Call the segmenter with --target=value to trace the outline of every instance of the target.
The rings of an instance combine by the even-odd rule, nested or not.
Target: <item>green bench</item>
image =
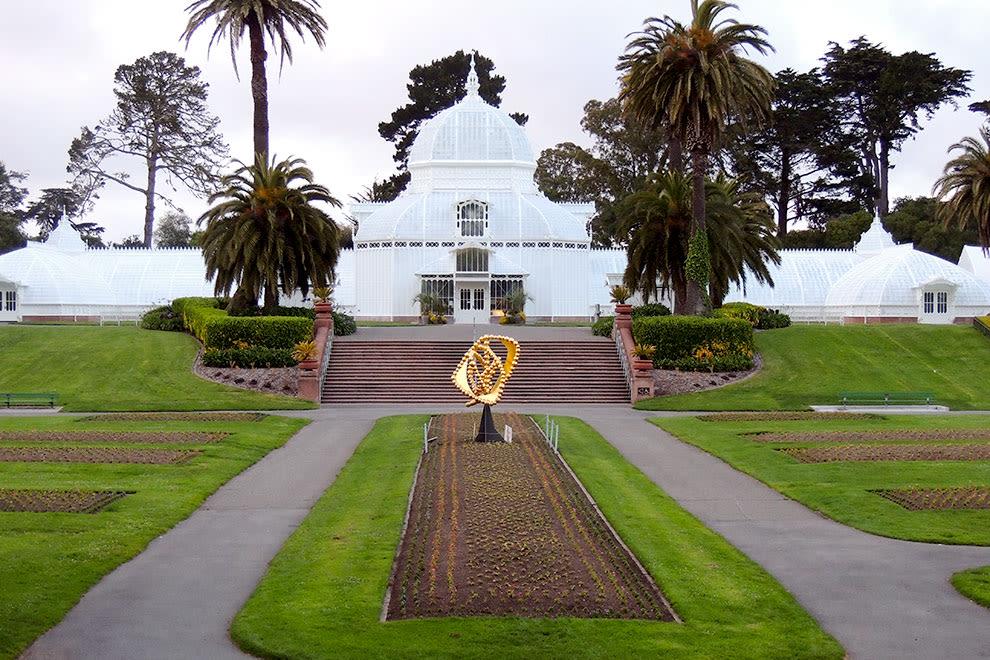
[[[0,393],[0,406],[8,408],[17,407],[36,407],[40,406],[55,407],[57,400],[57,394],[53,393]]]
[[[886,391],[882,392],[842,392],[839,396],[841,405],[860,405],[871,404],[894,405],[913,405],[920,404],[933,405],[935,401],[934,393],[928,392],[897,392]]]

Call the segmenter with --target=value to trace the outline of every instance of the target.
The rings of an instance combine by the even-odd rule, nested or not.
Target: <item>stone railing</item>
[[[333,339],[333,322],[330,303],[316,303],[315,308],[316,313],[314,323],[314,341],[317,353],[313,360],[299,364],[299,382],[297,394],[298,398],[319,403],[321,399],[323,386],[325,380]]]
[[[653,397],[654,393],[652,361],[638,360],[633,353],[635,342],[632,333],[631,305],[617,304],[613,330],[613,334],[627,380],[630,396],[630,403],[634,403],[640,400]]]

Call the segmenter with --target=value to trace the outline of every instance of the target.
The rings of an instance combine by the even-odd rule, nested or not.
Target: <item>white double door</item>
[[[489,284],[485,282],[460,282],[455,284],[454,299],[454,322],[459,324],[464,323],[486,324],[490,322]]]

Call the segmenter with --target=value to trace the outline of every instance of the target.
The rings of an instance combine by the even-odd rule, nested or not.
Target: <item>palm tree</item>
[[[962,152],[946,164],[943,175],[938,179],[935,185],[936,194],[945,203],[940,206],[939,212],[946,225],[955,220],[961,229],[973,224],[977,226],[981,245],[986,249],[990,248],[990,127],[981,127],[980,138],[967,137],[950,147],[949,153],[958,151]]]
[[[265,309],[277,307],[279,290],[288,295],[298,288],[305,296],[311,286],[326,286],[332,283],[339,252],[339,229],[326,213],[313,204],[321,202],[337,208],[340,204],[325,187],[314,183],[312,173],[300,158],[268,163],[259,156],[252,166],[242,165],[235,173],[223,178],[223,190],[211,196],[210,203],[225,200],[209,209],[199,220],[208,222],[201,241],[209,279],[215,278],[216,295],[226,295],[236,283],[237,290],[227,311],[235,313],[256,302],[263,288]]]
[[[624,285],[641,294],[646,302],[670,290],[674,295],[674,314],[683,314],[688,307],[686,260],[690,242],[692,182],[686,175],[671,170],[652,177],[642,189],[623,200],[618,207],[623,229],[628,237],[628,260],[624,278]],[[706,202],[708,218],[705,229],[711,252],[710,300],[719,306],[732,284],[745,285],[748,277],[773,284],[767,262],[780,263],[773,220],[765,203],[758,195],[740,192],[738,182],[721,176],[706,184]]]
[[[280,70],[286,60],[292,63],[292,45],[286,32],[293,31],[303,40],[307,32],[321,49],[325,46],[326,22],[319,13],[319,0],[195,0],[185,8],[191,15],[181,38],[185,39],[187,48],[194,32],[213,18],[217,24],[210,38],[209,47],[224,39],[229,40],[232,61],[237,75],[236,53],[246,30],[248,34],[252,70],[251,87],[254,106],[254,151],[267,161],[269,150],[269,133],[265,35],[270,39],[273,49],[280,54]]]
[[[673,170],[650,178],[641,190],[626,197],[617,207],[622,235],[628,237],[627,266],[624,275],[624,285],[631,290],[639,292],[646,303],[668,292],[673,291],[675,315],[685,313],[687,286],[685,266],[692,213],[691,206],[691,180],[683,173]]]
[[[776,226],[767,204],[759,194],[741,192],[738,181],[721,176],[708,183],[706,199],[709,221],[706,226],[711,253],[711,277],[709,285],[709,295],[714,307],[720,306],[732,284],[740,285],[744,289],[749,275],[762,283],[774,284],[767,265],[769,261],[778,265],[782,262],[778,252],[780,245],[775,233]]]
[[[693,181],[692,251],[702,254],[706,251],[695,236],[705,236],[705,178],[712,149],[716,147],[730,120],[760,123],[769,117],[774,85],[773,77],[766,69],[743,55],[749,48],[763,55],[774,49],[764,38],[766,29],[719,16],[736,5],[719,0],[691,0],[692,20],[687,26],[669,16],[647,19],[641,32],[636,33],[617,65],[623,75],[620,98],[633,114],[657,127],[664,126],[690,152]],[[696,313],[704,310],[705,305],[700,283],[692,279],[688,284],[689,308]]]

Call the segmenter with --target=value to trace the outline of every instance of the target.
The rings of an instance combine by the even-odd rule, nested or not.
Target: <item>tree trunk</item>
[[[263,307],[266,312],[273,310],[279,305],[279,295],[277,286],[272,286],[270,283],[265,285],[264,290],[264,300]]]
[[[245,285],[241,282],[230,300],[226,310],[230,316],[236,316],[240,315],[245,311],[257,303],[257,297],[253,296]]]
[[[693,192],[692,199],[692,215],[691,238],[700,233],[704,234],[706,230],[706,209],[705,178],[707,166],[707,153],[698,147],[691,151]],[[705,312],[707,308],[701,286],[689,277],[686,286],[686,312],[693,315],[699,315]]]
[[[879,153],[879,172],[877,206],[877,215],[882,219],[886,218],[889,211],[888,184],[888,177],[890,168],[889,159],[890,146],[886,140],[881,139]]]
[[[673,314],[678,315],[684,315],[688,313],[687,308],[687,288],[686,281],[682,272],[680,277],[676,276],[672,277],[671,287],[673,295]]]
[[[152,247],[153,232],[155,205],[155,197],[157,166],[157,158],[152,157],[147,159],[148,172],[147,177],[145,216],[144,221],[144,245],[147,249]]]
[[[786,237],[788,226],[788,211],[791,192],[791,168],[790,153],[785,149],[782,153],[782,162],[780,182],[776,201],[777,211],[777,237],[782,240]]]
[[[269,152],[269,129],[266,66],[267,55],[264,42],[264,36],[261,23],[253,11],[249,15],[247,21],[249,33],[250,49],[250,57],[252,69],[251,86],[253,101],[253,128],[254,150],[256,155],[260,154],[263,160],[267,161]]]
[[[671,134],[668,139],[668,168],[672,171],[683,174],[684,170],[683,148],[681,139]]]

